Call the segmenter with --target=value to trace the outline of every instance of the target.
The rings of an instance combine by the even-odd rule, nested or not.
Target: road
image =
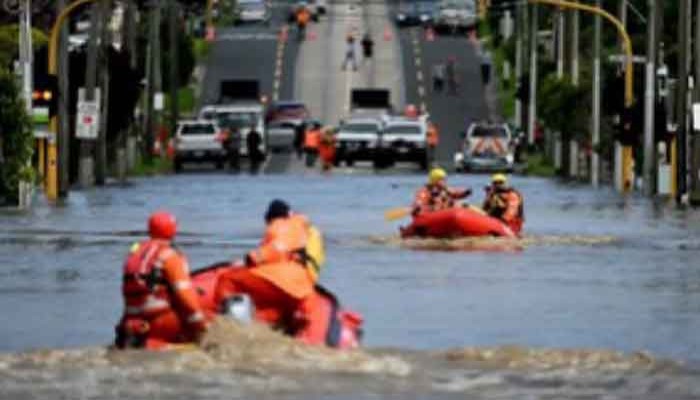
[[[475,46],[463,35],[451,36],[434,34],[430,35],[428,31],[420,27],[403,28],[400,33],[407,102],[414,104],[427,111],[440,130],[440,141],[437,152],[437,161],[441,166],[449,168],[453,167],[453,156],[460,143],[459,133],[464,132],[469,122],[486,118],[490,113],[485,101],[485,94],[480,75],[480,61]],[[456,59],[458,83],[459,87],[456,95],[450,95],[445,92],[434,92],[432,86],[432,76],[431,72],[433,65],[446,62],[451,56]]]

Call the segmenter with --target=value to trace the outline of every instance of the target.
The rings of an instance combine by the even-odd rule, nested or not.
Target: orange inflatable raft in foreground
[[[409,226],[401,228],[401,235],[404,238],[415,237],[424,237],[447,238],[488,236],[497,237],[517,237],[517,235],[508,225],[497,219],[469,208],[456,207],[444,210],[428,212],[423,212],[413,217],[413,221]]]
[[[302,342],[315,345],[326,345],[330,347],[345,349],[358,347],[361,343],[363,319],[359,314],[342,308],[336,297],[329,291],[317,284],[314,290],[306,301],[305,315],[300,315],[300,324],[298,329],[288,333]],[[219,276],[231,268],[246,268],[225,262],[217,264],[192,272],[192,282],[200,297],[200,305],[211,315],[219,313],[222,307],[215,299],[215,292]],[[264,322],[264,318],[254,317],[258,322]],[[256,310],[256,314],[266,310]]]

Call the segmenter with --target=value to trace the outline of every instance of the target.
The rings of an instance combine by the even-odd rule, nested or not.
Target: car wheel
[[[216,169],[220,170],[224,168],[224,161],[222,160],[217,160],[215,163],[215,165]]]
[[[346,166],[348,167],[352,167],[354,164],[354,160],[350,158],[347,158],[345,161]]]
[[[179,173],[182,172],[182,161],[178,159],[175,159],[173,163],[175,173]]]

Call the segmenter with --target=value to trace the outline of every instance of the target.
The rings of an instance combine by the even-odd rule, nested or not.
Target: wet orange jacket
[[[439,132],[437,128],[434,124],[430,123],[428,126],[427,133],[427,142],[428,146],[433,147],[433,148],[438,146],[439,141]]]
[[[172,343],[188,342],[194,340],[205,331],[207,322],[191,282],[187,260],[166,241],[160,240],[150,240],[134,245],[125,263],[122,290],[125,308],[120,328],[127,339],[138,339],[144,347],[155,348]]]
[[[502,190],[490,190],[488,193],[483,205],[483,209],[490,215],[500,219],[506,223],[517,233],[521,230],[524,219],[524,211],[522,195],[514,189],[510,188]]]
[[[263,239],[259,247],[248,254],[248,258],[254,265],[252,272],[272,283],[295,298],[303,298],[313,292],[314,280],[304,264],[301,253],[306,247],[310,225],[308,219],[302,215],[294,214],[287,218],[279,218],[272,221],[268,226]]]
[[[322,134],[319,129],[311,129],[306,131],[304,139],[304,148],[311,149],[318,149],[321,143]]]
[[[422,187],[416,194],[413,209],[414,214],[423,212],[436,211],[452,208],[455,204],[455,200],[467,197],[469,194],[469,190],[450,188],[443,184],[429,184]]]

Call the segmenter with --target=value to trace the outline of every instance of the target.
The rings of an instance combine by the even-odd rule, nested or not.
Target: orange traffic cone
[[[431,42],[435,40],[435,36],[434,31],[432,27],[427,27],[426,30],[426,41],[430,41]]]
[[[386,26],[384,31],[384,35],[383,36],[385,41],[391,41],[393,36],[391,29],[389,26]]]

